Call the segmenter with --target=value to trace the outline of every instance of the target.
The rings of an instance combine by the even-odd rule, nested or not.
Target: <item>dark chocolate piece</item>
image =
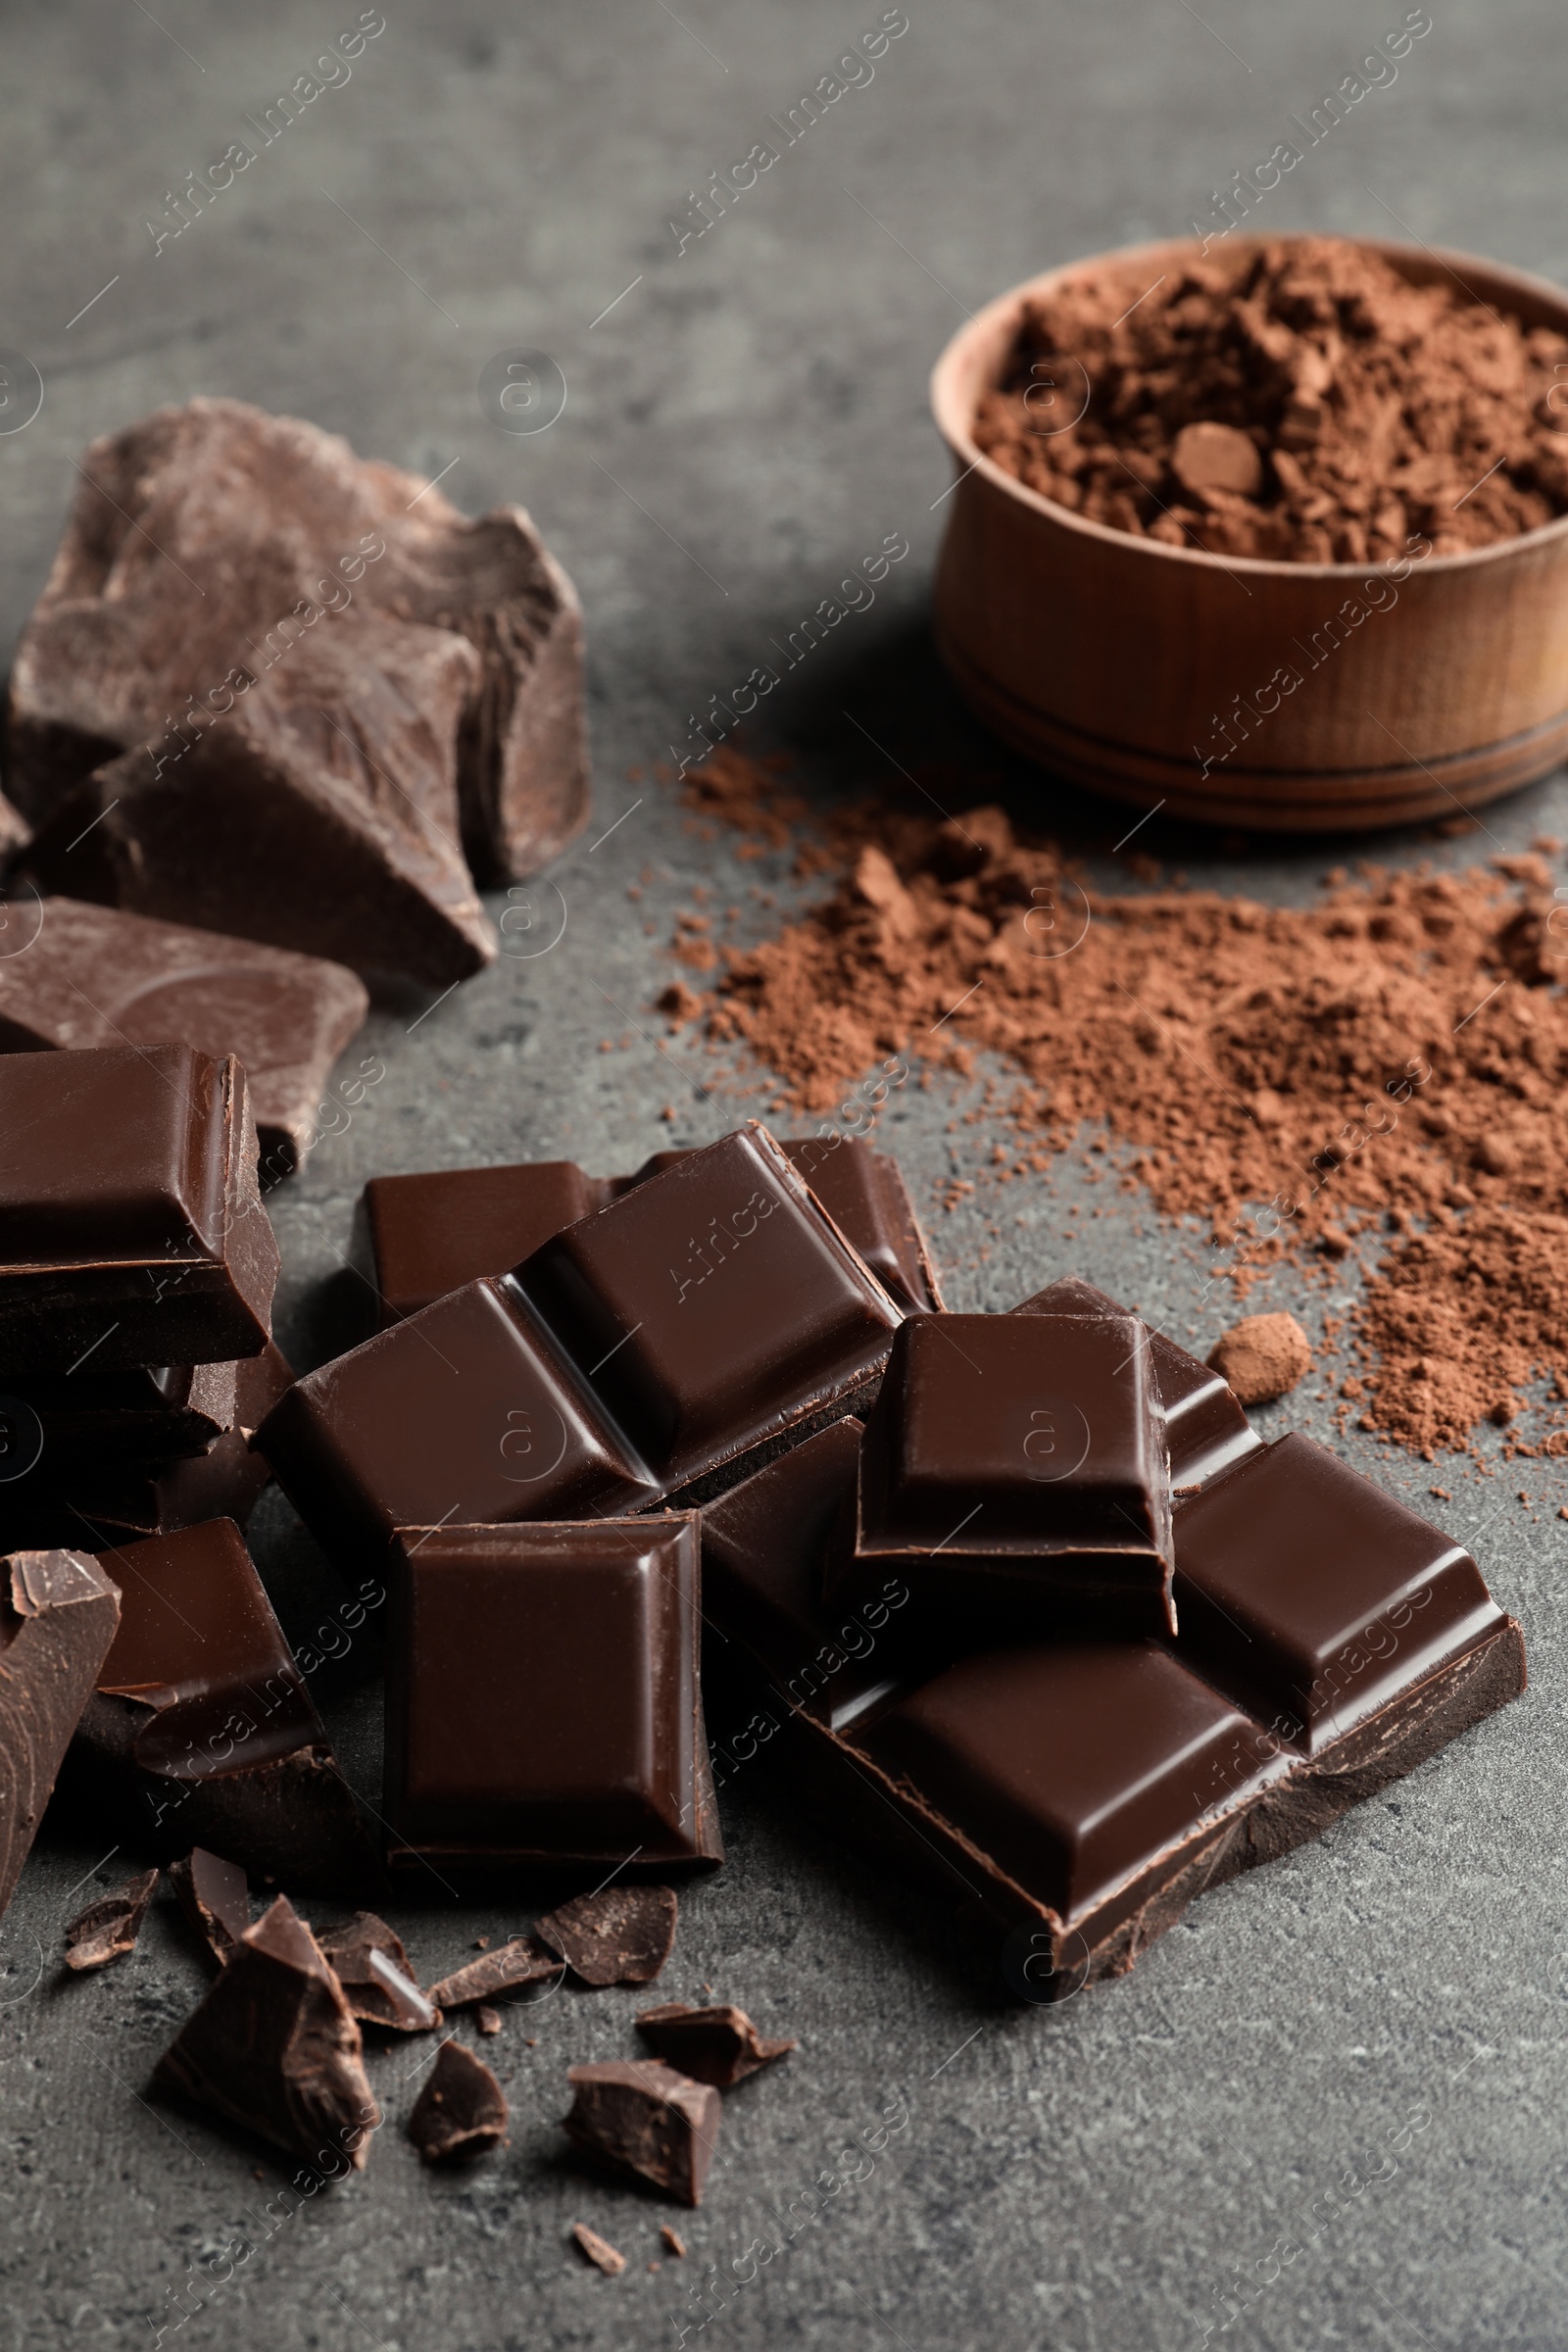
[[[292,1883],[341,1887],[366,1870],[369,1850],[354,1800],[331,1755],[318,1717],[237,1528],[224,1520],[107,1551],[102,1563],[122,1591],[122,1620],[73,1745],[73,1779],[106,1819],[156,1850],[177,1854],[195,1838],[261,1876],[288,1877]]]
[[[563,2126],[574,2144],[617,2167],[633,2172],[689,2205],[698,2207],[714,2150],[721,2113],[719,2093],[710,2085],[697,2083],[659,2062],[616,2062],[577,2065],[567,2071],[575,2101]]]
[[[796,1792],[827,1826],[968,1911],[981,1931],[1003,1939],[1006,1981],[1027,1999],[1058,1998],[1128,1968],[1202,1890],[1299,1843],[1518,1694],[1525,1682],[1520,1629],[1489,1600],[1469,1557],[1303,1438],[1252,1452],[1176,1508],[1179,1637],[1159,1642],[1046,1642],[979,1652],[875,1691],[844,1737],[786,1693],[800,1655],[800,1613],[833,1476],[849,1491],[850,1463],[826,1431],[751,1481],[704,1513],[717,1531],[707,1602],[719,1627],[750,1651],[767,1679],[756,1717]],[[834,1623],[824,1608],[817,1623],[825,1646]],[[1312,1683],[1332,1698],[1314,1713]]]
[[[180,1043],[220,1060],[233,1054],[245,1066],[265,1175],[271,1180],[293,1172],[317,1140],[320,1094],[337,1056],[363,1024],[369,1004],[362,982],[342,965],[178,924],[166,923],[68,898],[51,898],[39,908],[37,934],[25,955],[0,959],[0,1053]]]
[[[405,1531],[388,1630],[386,1807],[396,1860],[412,1853],[493,1860],[538,1859],[647,1867],[718,1860],[722,1853],[707,1764],[699,1681],[700,1553],[696,1514],[647,1515],[635,1519]]]
[[[71,1740],[121,1621],[119,1592],[95,1561],[69,1550],[24,1550],[0,1560],[0,1919],[4,1916]]]
[[[561,1974],[563,1963],[558,1955],[532,1936],[514,1938],[502,1947],[463,1966],[429,1989],[429,1999],[441,2010],[455,2009]]]
[[[160,2088],[181,2094],[313,2165],[334,2167],[341,2154],[356,2171],[367,2162],[368,2135],[382,2120],[364,2069],[361,2032],[333,1974],[309,1929],[281,1895],[246,1934],[199,2006],[156,2067],[154,2081]]]
[[[577,2223],[572,2226],[572,2237],[585,2258],[606,2275],[612,2277],[618,2276],[626,2267],[626,2257],[585,2224]]]
[[[226,1963],[251,1926],[249,1886],[245,1871],[238,1865],[198,1846],[170,1866],[170,1878],[186,1919],[220,1963]]]
[[[570,1965],[583,1981],[594,1986],[650,1982],[660,1974],[673,1947],[679,1903],[673,1888],[656,1886],[615,1887],[575,1898],[536,1923],[537,1936]]]
[[[76,1972],[96,1970],[133,1950],[159,1879],[157,1868],[131,1878],[122,1886],[94,1900],[65,1928],[67,1966]]]
[[[426,2162],[442,2162],[488,2152],[504,2142],[508,2120],[507,2100],[493,2073],[473,2052],[451,2038],[441,2046],[408,2122],[408,2133]]]
[[[433,486],[385,464],[361,462],[341,439],[228,399],[162,410],[88,449],[70,523],[45,589],[18,647],[11,680],[9,783],[22,809],[67,838],[61,796],[115,754],[142,746],[146,772],[172,815],[133,808],[115,833],[117,878],[152,912],[187,879],[205,892],[203,920],[226,884],[245,922],[213,921],[220,930],[293,923],[289,946],[309,918],[344,960],[415,968],[398,951],[397,924],[411,933],[406,956],[472,953],[482,925],[457,848],[458,835],[483,883],[525,876],[559,855],[587,813],[580,612],[572,587],[516,507],[468,520]],[[226,854],[210,876],[178,840],[174,812]]]
[[[726,2089],[798,2047],[796,2039],[762,2037],[746,2012],[728,2004],[704,2008],[673,2001],[640,2014],[636,2021],[639,2033],[650,2042],[657,2056],[693,2080]]]
[[[586,1177],[574,1163],[563,1161],[376,1177],[366,1185],[364,1197],[376,1282],[386,1323],[399,1321],[477,1278],[503,1275],[566,1226],[603,1204],[610,1192],[604,1183]]]
[[[1262,1444],[1220,1373],[1204,1364],[1158,1330],[1149,1326],[1150,1360],[1163,1415],[1172,1488],[1178,1491],[1197,1487]],[[1103,1293],[1078,1278],[1063,1278],[1013,1308],[1016,1314],[1057,1313],[1119,1314],[1126,1312]]]
[[[404,1945],[393,1930],[373,1914],[361,1911],[345,1924],[321,1932],[317,1940],[337,1977],[349,2006],[360,2021],[410,2034],[431,2030],[441,2023],[441,2011],[417,1985]]]
[[[84,1468],[140,1470],[204,1453],[237,1419],[237,1361],[179,1366],[132,1367],[99,1371],[91,1358],[76,1374],[36,1377],[22,1384],[22,1399],[38,1417],[44,1442],[38,1469],[60,1479]]]
[[[396,1529],[548,1519],[630,1509],[657,1498],[657,1485],[548,1348],[510,1282],[471,1283],[297,1382],[257,1432],[256,1443],[312,1533],[346,1573],[386,1572]]]
[[[478,2004],[475,2009],[474,2022],[479,2033],[488,2036],[498,2034],[503,2031],[503,2018],[499,2011],[487,2004]]]
[[[882,1589],[890,1574],[906,1581],[922,1609],[945,1600],[954,1611],[1007,1629],[1102,1631],[1116,1636],[1164,1631],[1170,1621],[1171,1540],[1167,1458],[1145,1328],[1131,1315],[943,1315],[910,1319],[900,1332],[862,1442],[856,1506],[828,1553],[829,1595],[842,1603]]]
[[[244,1071],[234,1058],[219,1063],[183,1045],[0,1056],[0,1131],[8,1140],[0,1186],[4,1261],[0,1266],[0,1359],[16,1374],[71,1375],[90,1357],[100,1373],[121,1365],[213,1362],[259,1354],[270,1335],[270,1311],[278,1270],[277,1248],[257,1189],[255,1137]]]
[[[0,871],[13,862],[30,838],[31,827],[4,794],[0,792]],[[6,911],[4,906],[0,906],[0,934],[4,930]],[[30,895],[24,903],[30,905]]]

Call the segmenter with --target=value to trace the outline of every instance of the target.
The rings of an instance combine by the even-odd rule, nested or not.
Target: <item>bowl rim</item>
[[[961,467],[949,492],[975,473],[1043,518],[1124,551],[1233,573],[1241,571],[1269,578],[1333,581],[1396,576],[1396,566],[1418,564],[1423,574],[1478,566],[1568,536],[1568,512],[1531,530],[1451,555],[1360,562],[1310,563],[1214,554],[1195,547],[1179,547],[1093,520],[1035,490],[980,450],[971,437],[972,409],[957,393],[956,376],[975,346],[990,342],[1027,299],[1090,270],[1126,264],[1201,260],[1205,249],[1199,239],[1189,237],[1147,241],[1078,257],[1020,281],[986,303],[947,343],[932,368],[927,389],[937,429]],[[1568,335],[1568,288],[1466,251],[1367,236],[1343,236],[1322,231],[1293,230],[1271,235],[1245,231],[1226,241],[1233,255],[1254,253],[1265,246],[1332,241],[1371,250],[1396,269],[1419,251],[1470,291],[1462,270],[1490,282],[1490,294],[1519,294],[1559,313],[1563,334]]]

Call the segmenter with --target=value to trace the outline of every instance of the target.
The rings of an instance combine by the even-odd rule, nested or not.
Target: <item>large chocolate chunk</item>
[[[94,1561],[71,1550],[22,1551],[0,1560],[0,1918],[6,1911],[66,1751],[121,1621],[118,1590]]]
[[[708,1769],[699,1682],[699,1551],[696,1514],[649,1515],[631,1519],[405,1531],[389,1628],[385,1803],[396,1861],[415,1853],[479,1861],[545,1860],[643,1867],[721,1859],[722,1849]]]
[[[261,1876],[288,1877],[290,1883],[342,1887],[365,1872],[369,1853],[354,1800],[333,1759],[316,1710],[237,1528],[220,1520],[112,1550],[102,1560],[123,1593],[121,1626],[76,1733],[71,1780],[107,1822],[155,1850],[177,1854],[196,1840]]]
[[[180,1043],[220,1060],[232,1053],[245,1065],[265,1174],[270,1179],[293,1173],[317,1140],[320,1092],[339,1054],[363,1023],[369,1004],[362,983],[344,966],[180,924],[166,923],[63,897],[47,900],[38,909],[37,933],[25,955],[0,958],[0,1052]]]
[[[247,1933],[180,2034],[159,2061],[153,2078],[160,2088],[179,2093],[318,2168],[335,2170],[340,2155],[356,2170],[367,2161],[368,2136],[382,2119],[364,2069],[361,2031],[313,1934],[281,1895]]]
[[[449,960],[481,939],[476,903],[440,908],[443,882],[454,900],[463,882],[459,838],[485,883],[536,871],[580,829],[587,804],[579,611],[570,583],[515,507],[469,521],[433,487],[387,465],[360,462],[341,439],[225,399],[162,410],[89,449],[69,526],[15,661],[10,703],[11,785],[20,806],[37,823],[107,759],[145,746],[149,777],[198,818],[206,775],[232,776],[258,756],[270,773],[246,779],[242,840],[268,857],[284,853],[289,820],[306,825],[335,798],[340,845],[362,844],[339,929],[358,927],[370,960],[408,969],[393,932],[399,896],[423,895],[417,836],[429,837],[426,961],[444,922]],[[125,841],[185,868],[171,829],[133,818]],[[315,913],[330,923],[329,879],[298,875]],[[252,914],[276,917],[257,891]]]
[[[508,2120],[507,2100],[492,2071],[466,2047],[451,2039],[443,2043],[409,2119],[408,2133],[426,2162],[443,2162],[486,2152],[504,2142]]]
[[[193,1364],[257,1355],[266,1344],[279,1260],[274,1239],[256,1186],[256,1145],[245,1073],[236,1060],[215,1061],[186,1046],[0,1056],[0,1131],[7,1143],[0,1174],[0,1361],[16,1374],[71,1375],[90,1358],[99,1372],[121,1365]]]
[[[659,2062],[616,2062],[577,2065],[567,2071],[575,2101],[563,2126],[577,2147],[642,2177],[691,2206],[699,2206],[720,2125],[721,2103],[717,2089],[693,2082]]]
[[[565,1227],[604,1203],[611,1194],[607,1182],[589,1178],[572,1162],[545,1162],[376,1177],[366,1185],[364,1196],[376,1283],[387,1323],[401,1320],[476,1279],[504,1274]]]

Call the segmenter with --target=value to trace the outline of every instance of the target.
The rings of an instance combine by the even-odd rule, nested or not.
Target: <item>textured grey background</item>
[[[896,782],[844,713],[900,757],[952,758],[1090,851],[1109,847],[1127,821],[1016,770],[961,717],[936,680],[920,622],[948,470],[925,412],[925,371],[966,308],[1057,258],[1184,228],[1215,182],[1267,150],[1403,10],[1240,0],[908,6],[911,29],[737,210],[680,256],[667,223],[881,14],[813,0],[554,0],[529,8],[386,0],[387,30],[202,220],[155,258],[145,220],[359,14],[330,0],[12,0],[0,9],[1,342],[28,353],[47,381],[43,414],[0,448],[0,638],[9,646],[41,583],[85,442],[163,402],[225,392],[317,419],[372,453],[436,474],[465,508],[522,500],[578,581],[591,634],[597,821],[530,905],[544,956],[508,959],[417,1020],[423,1000],[381,1007],[366,1040],[389,1075],[273,1205],[285,1258],[280,1337],[303,1363],[337,1344],[353,1200],[373,1171],[567,1153],[604,1172],[734,1122],[734,1091],[705,1099],[649,1044],[671,918],[700,879],[758,936],[799,887],[695,838],[645,770],[886,532],[905,531],[913,555],[769,709],[812,785]],[[281,2219],[274,2162],[140,2094],[204,1977],[166,1914],[106,1977],[61,1984],[57,1940],[99,1849],[51,1833],[28,1865],[0,1959],[0,2341],[127,2345],[429,2348],[779,2343],[1181,2352],[1226,2319],[1215,2290],[1246,2274],[1251,2302],[1228,2337],[1272,2347],[1568,2345],[1562,2199],[1568,2170],[1562,1464],[1439,1474],[1499,1594],[1525,1621],[1535,1680],[1528,1697],[1310,1848],[1205,1900],[1123,1984],[1050,2012],[1009,2010],[919,1907],[812,1837],[744,1772],[724,1796],[729,1867],[685,1902],[668,1995],[709,1984],[804,2046],[733,2097],[690,2260],[650,2271],[666,2208],[570,2170],[557,2129],[568,2062],[632,2051],[635,1993],[558,1994],[487,2044],[514,2106],[511,2150],[463,2179],[425,2178],[401,2133],[418,2046],[371,2061],[390,2117],[364,2177]],[[1560,185],[1561,25],[1541,0],[1433,0],[1436,29],[1269,202],[1262,223],[1418,235],[1568,278]],[[948,1085],[894,1098],[881,1136],[903,1154],[958,1305],[1001,1305],[1072,1266],[1200,1342],[1199,1248],[1111,1188],[1084,1197],[1078,1168],[938,1214],[940,1182],[979,1170],[985,1131],[948,1125],[968,1099]],[[570,385],[566,415],[537,439],[504,439],[474,397],[484,361],[519,344],[551,351]],[[1338,848],[1229,857],[1153,824],[1146,844],[1221,887],[1305,898]],[[293,1633],[308,1637],[340,1591],[274,1497],[258,1520],[258,1547]],[[369,1637],[315,1680],[361,1786],[375,1789],[375,1658]],[[502,1904],[399,1915],[427,1979],[530,1913]],[[1434,853],[1454,865],[1568,824],[1568,795],[1554,782]],[[835,2193],[804,2194],[888,2109],[908,2122]],[[588,2272],[564,2238],[584,2218],[631,2257],[618,2281]],[[1351,1440],[1357,1459],[1421,1498],[1434,1473]],[[728,2282],[691,2303],[704,2265]],[[1327,1433],[1309,1388],[1296,1417]],[[1257,1303],[1298,1303],[1285,1276]]]

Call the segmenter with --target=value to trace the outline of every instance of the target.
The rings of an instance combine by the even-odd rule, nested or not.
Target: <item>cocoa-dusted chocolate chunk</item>
[[[25,954],[0,958],[0,1052],[181,1043],[220,1060],[232,1053],[245,1066],[265,1176],[269,1181],[294,1172],[317,1140],[321,1093],[335,1060],[365,1020],[369,1002],[361,980],[339,963],[58,896],[36,908],[36,932]]]
[[[504,2142],[508,2121],[508,2106],[502,2087],[488,2066],[464,2045],[451,2038],[443,2043],[411,2114],[406,2131],[425,2162],[439,2163],[488,2152]]]
[[[104,818],[114,844],[105,862],[141,906],[187,882],[207,923],[401,970],[482,961],[489,940],[458,844],[487,884],[534,872],[576,834],[588,808],[579,608],[570,584],[518,508],[466,519],[434,487],[384,464],[361,462],[340,438],[231,400],[200,400],[155,414],[92,446],[52,573],[17,651],[10,695],[10,789],[35,824],[118,753],[141,760],[128,809]],[[196,840],[180,844],[180,818],[230,852],[225,872],[204,874]],[[237,898],[249,921],[215,921],[203,885]],[[295,905],[268,904],[274,875]]]
[[[95,1560],[69,1550],[19,1551],[0,1561],[0,1919],[4,1916],[74,1732],[89,1699],[120,1621],[120,1595]]]
[[[585,2258],[607,2276],[613,2277],[620,2275],[626,2269],[626,2257],[585,2224],[577,2223],[572,2226],[572,2237]]]
[[[716,2143],[721,2108],[719,2093],[711,2085],[696,2082],[658,2061],[615,2061],[573,2066],[567,2075],[575,2098],[563,2127],[578,2148],[642,2177],[692,2207],[698,2206]]]
[[[135,1876],[119,1888],[96,1899],[68,1924],[65,1931],[67,1966],[77,1973],[96,1970],[133,1950],[159,1879],[157,1868]]]
[[[335,1890],[354,1885],[369,1865],[370,1848],[352,1794],[338,1769],[301,1674],[238,1531],[229,1521],[215,1521],[108,1551],[102,1563],[123,1593],[121,1625],[78,1727],[71,1757],[71,1786],[99,1818],[156,1851],[177,1854],[195,1839],[258,1874]]]
[[[338,1980],[351,2009],[360,2020],[398,2032],[413,2033],[429,2031],[441,2023],[440,2010],[418,1986],[403,1943],[392,1929],[374,1914],[360,1911],[347,1923],[321,1931],[318,1939]]]
[[[247,1875],[241,1866],[199,1846],[171,1865],[169,1876],[186,1919],[220,1963],[226,1963],[251,1926],[250,1898]]]
[[[315,1937],[285,1897],[279,1896],[246,1935],[154,2072],[157,2087],[180,2094],[314,2165],[344,2157],[356,2171],[366,2164],[369,2134],[382,2120],[364,2068],[361,2031]]]
[[[7,1141],[0,1180],[0,1359],[12,1374],[72,1375],[90,1359],[99,1373],[122,1365],[194,1364],[257,1355],[266,1344],[279,1261],[276,1245],[256,1185],[257,1147],[245,1071],[233,1057],[219,1062],[184,1045],[0,1055],[0,1129]]]
[[[639,2014],[636,2027],[660,2058],[693,2080],[721,2088],[729,2087],[798,2047],[796,2039],[762,2037],[745,2011],[732,2005],[699,2006],[672,2001]]]
[[[673,1947],[678,1908],[674,1889],[656,1886],[610,1888],[569,1901],[537,1923],[537,1936],[566,1961],[587,1984],[597,1986],[649,1982],[660,1974]]]
[[[519,1936],[457,1970],[429,1989],[429,1999],[442,2011],[487,2000],[494,1995],[560,1975],[563,1965],[561,1957],[536,1937]]]

